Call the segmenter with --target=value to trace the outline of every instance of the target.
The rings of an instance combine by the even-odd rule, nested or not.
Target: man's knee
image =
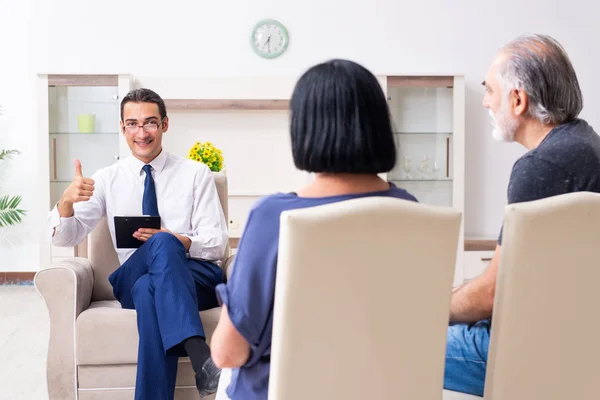
[[[181,250],[185,251],[183,245],[176,236],[168,232],[158,232],[150,237],[147,242],[147,245],[155,249],[173,251]]]
[[[449,326],[447,333],[447,342],[446,349],[447,357],[467,358],[471,360],[483,361],[487,361],[490,336],[490,326],[489,321],[485,320],[472,324],[458,324]]]
[[[151,281],[149,274],[143,275],[136,281],[131,290],[131,294],[136,308],[140,306],[142,302],[147,302],[152,299]]]
[[[182,264],[187,262],[186,253],[185,248],[179,239],[172,234],[167,232],[159,232],[151,237],[146,244],[147,248],[146,260],[149,273],[158,273],[160,270],[166,272],[172,269],[181,270]]]

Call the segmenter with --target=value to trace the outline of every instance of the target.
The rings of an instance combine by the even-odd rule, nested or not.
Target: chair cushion
[[[76,352],[78,365],[129,364],[137,364],[138,338],[136,314],[135,310],[122,309],[120,303],[114,300],[92,302],[89,308],[80,314],[76,322]],[[207,336],[207,342],[210,343],[210,339],[220,316],[220,308],[214,308],[199,313]]]
[[[87,256],[92,266],[94,278],[94,286],[92,294],[92,301],[105,300],[115,300],[113,293],[113,289],[108,278],[120,265],[117,253],[116,253],[106,218],[103,218],[97,225],[95,229],[88,235],[88,252]]]
[[[137,366],[136,364],[111,364],[107,365],[78,365],[78,389],[117,388],[121,389],[135,387]],[[195,386],[195,376],[189,358],[180,358],[178,365],[176,386]]]

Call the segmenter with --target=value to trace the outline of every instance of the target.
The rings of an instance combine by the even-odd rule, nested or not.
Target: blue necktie
[[[151,165],[147,164],[143,168],[146,174],[144,185],[144,191],[142,203],[142,211],[143,215],[159,216],[155,186],[151,171]]]

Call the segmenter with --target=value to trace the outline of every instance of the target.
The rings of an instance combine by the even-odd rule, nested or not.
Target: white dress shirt
[[[150,164],[155,185],[159,212],[162,226],[174,233],[185,235],[191,239],[189,258],[215,261],[220,260],[224,255],[228,240],[227,222],[220,204],[216,187],[212,173],[204,164],[167,153],[163,150]],[[145,164],[133,156],[130,156],[96,172],[91,178],[95,181],[95,189],[90,201],[74,203],[74,217],[61,218],[56,205],[49,214],[49,225],[53,244],[57,246],[74,246],[81,242],[94,228],[101,219],[106,216],[113,242],[121,264],[125,262],[136,249],[117,249],[113,216],[141,216],[145,174],[142,168]]]

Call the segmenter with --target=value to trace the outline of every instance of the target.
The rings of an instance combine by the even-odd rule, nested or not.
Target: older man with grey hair
[[[485,92],[483,104],[489,111],[494,126],[493,137],[506,142],[517,141],[529,151],[514,163],[508,187],[508,204],[525,202],[577,191],[600,192],[600,138],[588,123],[578,118],[583,106],[582,94],[575,71],[564,48],[554,39],[546,35],[533,34],[519,37],[499,50],[488,71],[484,82]],[[451,390],[483,396],[489,341],[490,326],[502,240],[501,229],[493,259],[485,272],[479,277],[453,291],[450,310],[450,325],[448,329],[445,377],[444,387]]]

